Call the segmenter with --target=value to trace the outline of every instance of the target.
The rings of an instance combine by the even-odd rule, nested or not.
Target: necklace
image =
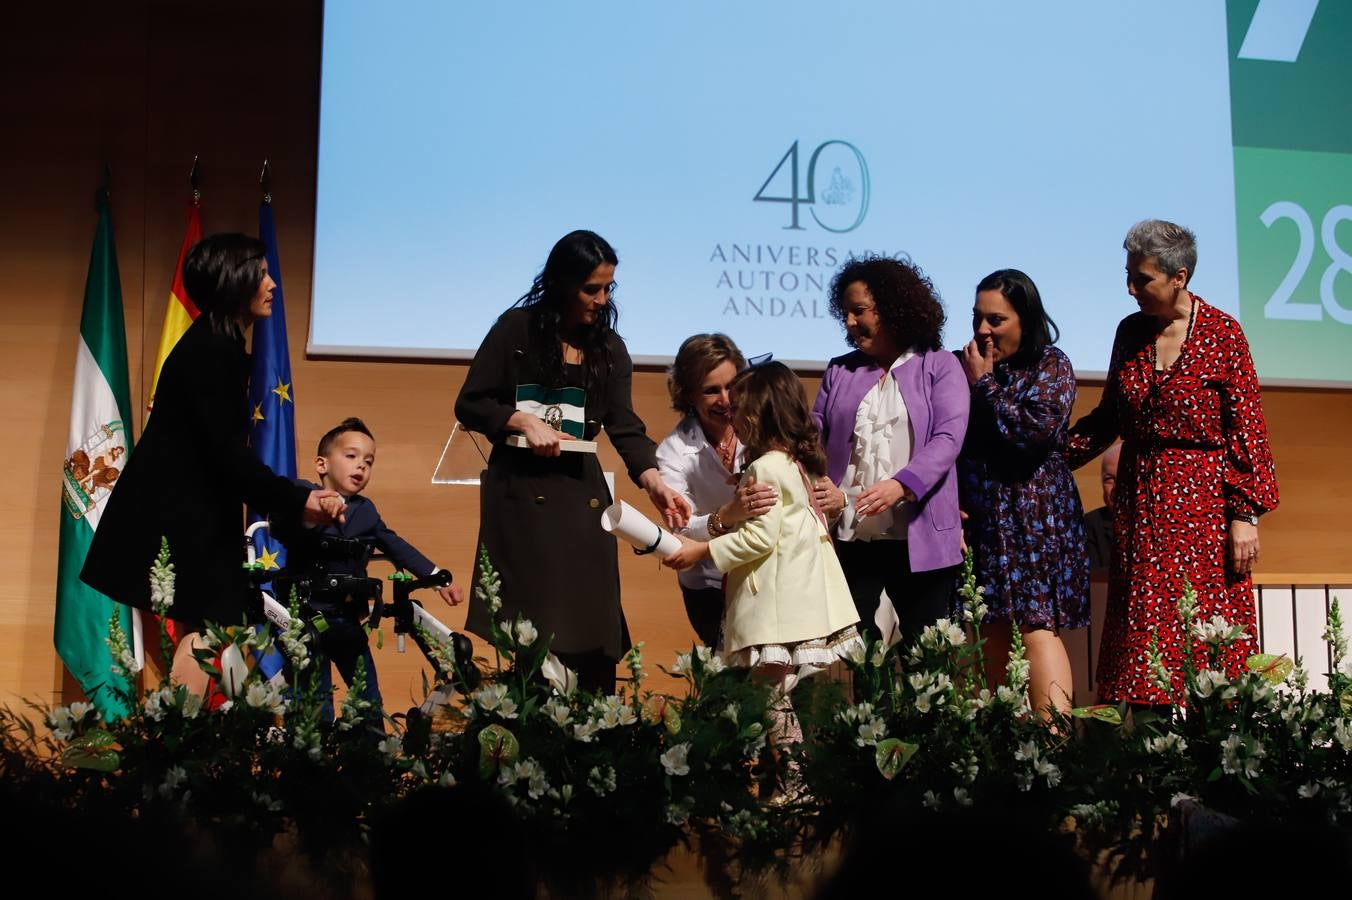
[[[730,473],[733,469],[736,453],[736,437],[734,432],[729,432],[726,438],[719,441],[716,448],[720,461]]]
[[[1183,350],[1190,338],[1193,331],[1198,303],[1195,298],[1190,297],[1189,313],[1183,340],[1180,344],[1179,354],[1180,358]],[[1158,354],[1158,346],[1159,334],[1149,343],[1149,358],[1152,377],[1159,374],[1157,358]]]

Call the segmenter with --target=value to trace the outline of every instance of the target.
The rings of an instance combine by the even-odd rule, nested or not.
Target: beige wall
[[[59,699],[64,681],[51,642],[60,465],[65,442],[80,304],[95,220],[91,198],[105,162],[113,169],[112,211],[125,301],[134,405],[143,405],[183,223],[187,171],[195,154],[202,155],[203,221],[206,231],[257,231],[257,175],[263,158],[270,158],[291,342],[302,473],[310,467],[308,450],[321,432],[346,415],[362,415],[377,435],[379,460],[371,493],[392,526],[467,582],[478,518],[474,488],[432,485],[429,480],[452,422],[452,402],[464,376],[464,365],[304,359],[312,253],[320,4],[140,2],[54,7],[7,24],[0,112],[6,135],[0,154],[0,301],[4,411],[11,476],[0,505],[0,702]],[[1272,389],[1265,399],[1282,481],[1283,507],[1263,525],[1264,570],[1283,577],[1352,572],[1341,520],[1352,505],[1352,484],[1344,464],[1352,434],[1352,393]],[[620,554],[624,601],[635,639],[647,641],[650,661],[663,662],[692,639],[673,576],[651,560]],[[390,640],[377,656],[388,702],[395,709],[417,694],[417,651],[398,658]],[[646,371],[635,380],[635,406],[659,438],[672,424],[660,373]],[[1081,473],[1081,487],[1097,506],[1096,474],[1091,467]],[[837,352],[839,336],[823,334],[822,355]],[[204,455],[201,490],[212,490],[210,458]],[[627,482],[620,493],[635,504],[646,502]],[[463,611],[445,611],[448,625],[462,624]],[[1086,387],[1080,405],[1087,409],[1098,389]],[[621,469],[607,446],[608,468]],[[958,341],[959,317],[948,342]]]

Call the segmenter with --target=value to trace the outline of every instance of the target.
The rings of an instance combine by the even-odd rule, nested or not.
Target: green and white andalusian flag
[[[108,496],[131,451],[129,385],[122,296],[107,200],[100,196],[98,222],[87,279],[76,360],[69,432],[62,476],[62,498],[54,641],[63,662],[105,718],[119,717],[127,712],[120,693],[126,686],[125,676],[115,675],[107,641],[112,615],[120,615],[124,634],[131,634],[131,611],[84,584],[78,578]]]
[[[586,392],[582,387],[547,388],[539,384],[518,384],[516,394],[516,410],[535,415],[556,430],[569,435],[575,439],[584,439]]]

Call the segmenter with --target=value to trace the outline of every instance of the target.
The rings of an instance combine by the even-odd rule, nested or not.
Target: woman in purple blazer
[[[828,363],[813,410],[827,455],[828,475],[815,486],[818,503],[834,521],[836,548],[863,626],[879,638],[875,617],[884,588],[896,608],[904,640],[910,642],[927,625],[950,613],[957,570],[962,558],[956,461],[963,442],[969,414],[970,390],[961,364],[940,343],[945,314],[930,280],[914,265],[885,257],[864,257],[849,261],[832,281],[830,305],[855,350]]]

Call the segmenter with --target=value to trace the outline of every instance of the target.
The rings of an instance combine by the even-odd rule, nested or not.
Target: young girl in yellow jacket
[[[680,571],[709,557],[726,576],[727,583],[721,654],[729,665],[753,668],[755,676],[782,689],[771,743],[780,744],[797,740],[800,735],[787,700],[790,677],[799,666],[827,666],[864,643],[855,628],[858,618],[850,592],[832,545],[825,519],[812,500],[811,481],[825,473],[825,459],[803,387],[797,376],[783,364],[774,362],[743,370],[730,387],[734,431],[746,450],[743,479],[774,486],[780,500],[768,512],[725,531],[718,521],[710,520],[711,541],[692,541],[681,536],[682,548],[664,563]]]

